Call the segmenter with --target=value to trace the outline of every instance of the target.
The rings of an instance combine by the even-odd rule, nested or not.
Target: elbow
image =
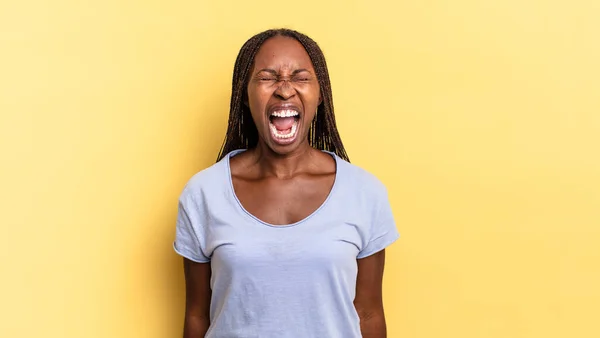
[[[384,313],[383,304],[380,302],[361,302],[355,301],[354,303],[355,309],[361,321],[380,320],[385,317]]]
[[[358,313],[359,318],[361,322],[381,322],[385,323],[385,316],[383,310],[364,310],[362,311],[357,311]]]

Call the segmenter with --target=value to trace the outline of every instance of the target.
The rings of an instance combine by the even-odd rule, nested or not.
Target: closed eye
[[[311,78],[307,76],[297,76],[299,77],[294,77],[293,81],[302,82],[307,82],[311,80]]]
[[[271,82],[276,80],[277,78],[277,74],[275,70],[269,69],[262,69],[254,76],[254,80],[255,79],[262,82]]]

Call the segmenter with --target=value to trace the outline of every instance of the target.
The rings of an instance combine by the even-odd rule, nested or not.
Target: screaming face
[[[280,36],[276,36],[264,42],[255,57],[253,67],[248,86],[248,105],[259,134],[259,147],[266,147],[275,153],[283,155],[291,153],[300,148],[308,147],[308,132],[318,106],[321,101],[319,84],[310,57],[300,42],[292,38]]]

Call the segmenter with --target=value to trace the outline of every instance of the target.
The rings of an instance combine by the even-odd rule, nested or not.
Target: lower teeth
[[[278,138],[281,139],[285,139],[293,137],[295,135],[297,127],[297,123],[294,123],[288,133],[284,134],[281,133],[275,126],[271,124],[270,126],[274,135]]]

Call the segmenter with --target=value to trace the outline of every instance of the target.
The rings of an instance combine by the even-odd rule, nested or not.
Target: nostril
[[[295,95],[295,90],[292,88],[282,88],[280,87],[273,93],[278,97],[286,99]]]

